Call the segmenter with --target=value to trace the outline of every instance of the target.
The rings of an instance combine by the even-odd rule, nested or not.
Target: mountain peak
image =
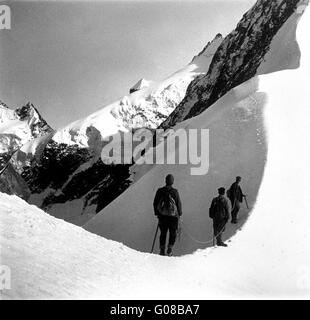
[[[22,121],[28,118],[32,117],[35,112],[39,114],[32,103],[28,102],[27,104],[21,107],[19,107],[15,109],[15,113],[19,118]]]
[[[15,114],[19,119],[21,121],[28,121],[28,123],[31,129],[33,136],[36,137],[40,136],[44,134],[52,132],[53,130],[47,123],[43,118],[39,112],[34,106],[32,103],[28,102],[27,104],[23,106],[16,109],[15,110]]]
[[[199,57],[204,56],[208,55],[207,56],[211,54],[210,51],[212,52],[213,51],[212,49],[213,45],[217,50],[218,46],[218,42],[223,40],[223,37],[221,33],[218,33],[213,40],[208,42],[206,46],[205,46],[201,52],[192,59],[191,63],[195,62],[195,60]]]
[[[151,83],[152,82],[147,80],[143,78],[139,80],[134,86],[130,88],[130,93],[131,93],[141,90],[141,89],[149,87]]]
[[[24,106],[14,109],[10,108],[4,103],[0,101],[0,127],[1,141],[0,162],[6,162],[16,150],[20,149],[24,145],[37,138],[50,134],[53,130],[41,116],[33,104],[29,102]]]
[[[288,1],[284,0],[271,1],[267,0],[259,0],[243,17],[235,29],[223,39],[214,56],[207,74],[201,77],[194,79],[188,88],[187,95],[183,100],[167,119],[162,123],[160,127],[166,129],[175,125],[180,122],[198,115],[212,105],[227,92],[250,79],[259,74],[259,68],[264,62],[264,58],[270,50],[271,45],[278,32],[292,15],[297,12],[298,5],[304,4],[302,0],[292,0]]]

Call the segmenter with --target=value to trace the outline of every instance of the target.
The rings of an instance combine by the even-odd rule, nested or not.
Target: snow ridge
[[[177,123],[198,115],[213,104],[221,97],[230,90],[235,87],[257,75],[257,70],[263,62],[265,56],[270,48],[271,42],[277,33],[285,23],[296,11],[297,5],[305,2],[298,0],[287,1],[285,0],[280,1],[259,0],[243,17],[235,29],[225,38],[215,54],[207,74],[196,79],[190,84],[185,98],[166,120],[159,126],[162,128],[168,128],[173,126]]]

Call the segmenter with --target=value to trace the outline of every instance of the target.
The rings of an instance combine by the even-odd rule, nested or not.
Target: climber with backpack
[[[209,215],[212,220],[213,218],[214,239],[216,239],[216,243],[218,246],[227,247],[227,246],[222,240],[222,235],[225,230],[225,227],[229,219],[229,206],[227,198],[225,196],[225,188],[222,187],[218,189],[218,191],[219,195],[212,200],[211,206],[209,210]]]
[[[160,255],[166,255],[166,238],[169,230],[169,239],[167,253],[168,257],[172,255],[172,250],[176,240],[179,222],[179,219],[182,215],[182,207],[180,197],[177,189],[172,187],[174,183],[174,178],[172,174],[167,175],[165,180],[166,184],[165,186],[157,190],[154,200],[153,205],[155,214],[158,218],[158,226],[161,232],[160,237]]]

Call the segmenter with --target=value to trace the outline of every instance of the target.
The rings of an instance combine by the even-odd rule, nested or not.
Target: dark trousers
[[[237,216],[240,209],[240,202],[238,200],[235,200],[231,201],[232,210],[231,214],[232,218],[232,221],[236,221],[237,220]]]
[[[177,234],[178,226],[178,218],[176,217],[164,216],[160,216],[159,219],[159,227],[161,232],[160,237],[160,247],[163,248],[166,246],[166,239],[168,231],[169,229],[169,246],[171,246],[172,247],[175,243]]]
[[[217,244],[223,243],[222,242],[222,235],[225,230],[225,225],[226,227],[227,220],[221,220],[213,219],[214,236],[216,240]]]

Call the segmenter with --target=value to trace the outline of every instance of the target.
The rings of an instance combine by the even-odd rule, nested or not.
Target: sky
[[[242,1],[228,0],[182,1],[178,0],[162,1],[136,1],[125,0],[121,1],[72,2],[68,1],[40,1],[30,2],[0,1],[10,6],[12,15],[12,30],[0,30],[0,100],[12,108],[24,105],[29,101],[33,103],[48,123],[56,129],[88,115],[128,94],[130,88],[141,78],[152,80],[161,80],[186,65],[218,33],[226,34],[233,30],[244,13],[254,4],[256,0]]]

